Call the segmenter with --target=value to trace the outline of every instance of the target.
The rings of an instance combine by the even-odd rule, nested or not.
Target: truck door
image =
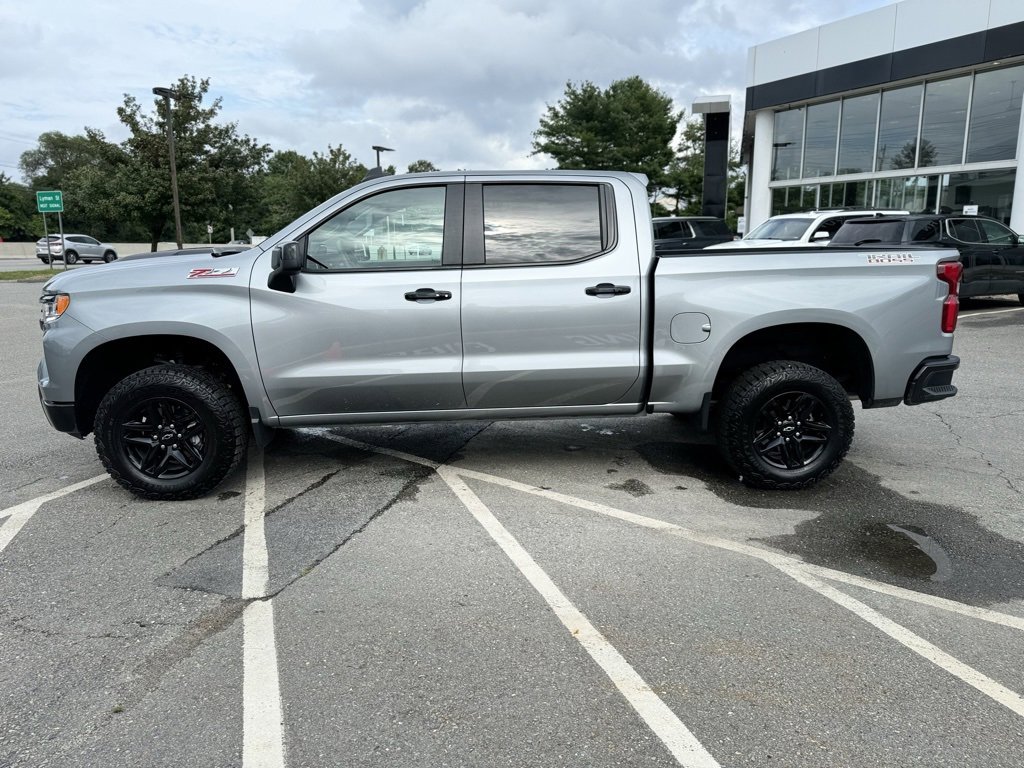
[[[1024,291],[1024,249],[1020,246],[1018,237],[1013,231],[994,220],[978,218],[977,223],[984,236],[987,245],[998,257],[990,288],[992,294],[1009,293],[1018,293]]]
[[[634,209],[628,188],[616,180],[599,183],[497,181],[467,184],[462,307],[464,357],[463,378],[468,408],[531,408],[599,405],[639,401],[641,320],[641,282]]]
[[[448,410],[465,408],[461,377],[462,347],[460,324],[460,259],[462,227],[462,184],[391,188],[363,198],[318,221],[298,240],[306,253],[303,271],[294,277],[294,293],[268,288],[271,253],[264,253],[254,267],[251,285],[253,333],[264,386],[279,417]]]

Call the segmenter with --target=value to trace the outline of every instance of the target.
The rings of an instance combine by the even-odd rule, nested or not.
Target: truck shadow
[[[707,446],[678,443],[649,443],[636,446],[640,455],[659,473],[696,478],[727,503],[768,512],[775,509],[801,510],[814,516],[797,525],[792,533],[755,540],[774,548],[801,557],[804,561],[977,606],[1024,599],[1024,543],[1005,538],[983,527],[977,517],[957,507],[915,500],[882,486],[880,478],[845,461],[831,477],[809,489],[795,492],[763,491],[744,487],[714,449]]]

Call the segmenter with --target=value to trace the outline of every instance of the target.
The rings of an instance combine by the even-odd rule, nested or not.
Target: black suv
[[[698,216],[685,216],[681,217],[657,217],[653,219],[655,255],[667,255],[686,250],[702,249],[710,245],[732,241],[734,237],[724,220],[712,217]]]
[[[924,245],[957,248],[964,268],[960,291],[961,297],[969,297],[1014,294],[1024,303],[1024,249],[1017,234],[998,221],[985,216],[943,215],[890,216],[867,219],[857,219],[846,221],[829,242],[829,247],[913,245]]]

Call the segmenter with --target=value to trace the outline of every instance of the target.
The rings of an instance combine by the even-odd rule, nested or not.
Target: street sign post
[[[37,210],[41,213],[60,213],[64,211],[62,196],[62,191],[59,190],[55,191],[40,191],[36,192],[37,204]]]
[[[62,191],[58,190],[36,191],[37,209],[43,216],[45,244],[50,269],[53,270],[53,254],[46,225],[46,213],[57,213],[60,236],[60,243],[63,250],[64,243],[62,219],[63,206]],[[65,258],[64,263],[64,270],[67,271],[67,263]]]

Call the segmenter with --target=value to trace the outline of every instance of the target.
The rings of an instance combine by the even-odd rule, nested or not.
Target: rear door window
[[[538,184],[488,184],[483,186],[483,217],[484,263],[491,265],[558,263],[578,261],[600,254],[609,246],[606,231],[602,226],[602,196],[598,185]]]
[[[970,243],[979,243],[985,241],[979,228],[977,220],[969,219],[951,219],[949,221],[950,235],[961,242]]]

